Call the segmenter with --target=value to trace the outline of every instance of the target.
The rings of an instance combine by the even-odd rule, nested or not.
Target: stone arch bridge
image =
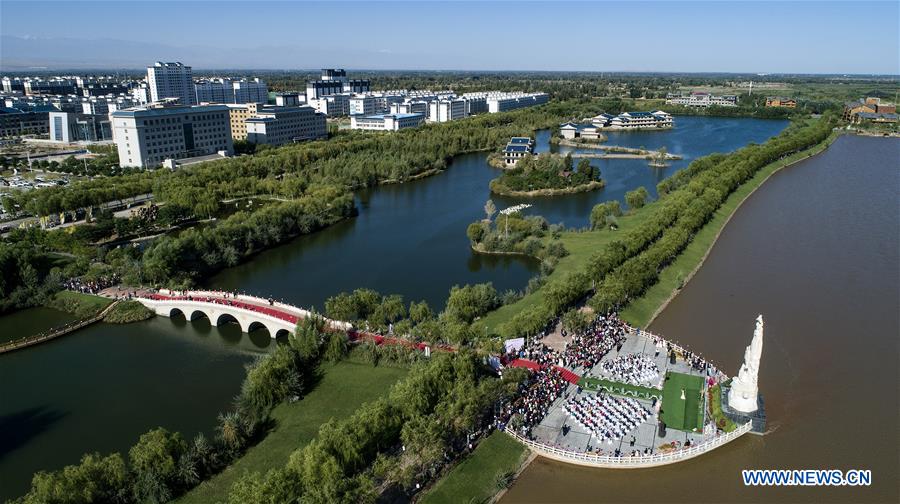
[[[138,293],[134,298],[158,315],[168,317],[182,315],[190,321],[205,317],[215,326],[230,323],[237,323],[243,332],[247,333],[264,327],[273,338],[294,332],[297,322],[312,315],[310,311],[287,304],[253,296],[214,291],[175,291],[163,289],[155,292]],[[326,323],[334,329],[348,330],[352,327],[349,323],[326,319]]]

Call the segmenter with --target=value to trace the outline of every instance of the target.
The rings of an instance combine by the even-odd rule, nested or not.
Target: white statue
[[[750,414],[758,409],[758,375],[763,343],[763,332],[764,324],[762,314],[756,318],[756,326],[751,344],[745,349],[744,361],[737,376],[732,381],[728,399],[729,406],[734,410]]]

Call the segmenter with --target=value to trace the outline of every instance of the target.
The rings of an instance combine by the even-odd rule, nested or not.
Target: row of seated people
[[[561,375],[557,369],[551,368],[546,368],[532,373],[529,384],[518,399],[504,407],[498,419],[499,423],[504,425],[517,415],[521,418],[521,426],[520,433],[530,437],[530,430],[541,422],[548,412],[550,407],[557,398],[565,391],[569,384]]]
[[[641,354],[624,354],[602,362],[600,366],[603,373],[604,374],[618,381],[636,385],[652,384],[658,382],[660,376],[658,367],[652,358]]]
[[[588,394],[568,401],[564,406],[566,413],[601,442],[611,443],[615,440],[619,440],[634,429],[649,417],[650,413],[636,400],[632,398],[618,398],[606,394],[592,395]]]

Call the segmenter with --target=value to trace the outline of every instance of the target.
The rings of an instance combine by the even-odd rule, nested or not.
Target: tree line
[[[656,282],[662,269],[678,256],[694,235],[712,216],[730,194],[767,164],[824,141],[837,123],[830,115],[819,120],[790,126],[778,136],[761,145],[751,145],[727,155],[716,154],[695,160],[688,168],[659,183],[660,200],[643,211],[653,212],[642,223],[591,256],[584,270],[570,273],[564,278],[543,286],[545,303],[531,310],[521,312],[497,329],[499,333],[508,337],[529,335],[538,332],[569,307],[590,297],[590,305],[601,313],[621,308]],[[606,219],[614,211],[604,204],[592,219],[592,224]]]

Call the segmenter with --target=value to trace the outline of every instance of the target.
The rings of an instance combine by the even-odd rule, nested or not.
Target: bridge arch
[[[169,310],[169,315],[167,315],[171,318],[175,318],[180,317],[187,318],[184,312],[180,309],[176,307],[174,307]]]
[[[263,323],[259,321],[252,321],[247,327],[245,332],[249,333],[255,331],[262,329],[266,330],[271,335],[272,331]]]
[[[211,318],[206,312],[202,310],[197,309],[192,311],[189,319],[191,321],[196,321],[205,318],[212,324],[214,322]]]
[[[237,318],[229,313],[221,313],[217,318],[215,326],[221,326],[227,324],[235,324],[239,326],[240,324]]]
[[[288,338],[292,333],[292,332],[286,329],[279,329],[272,337],[278,339],[283,338]]]

